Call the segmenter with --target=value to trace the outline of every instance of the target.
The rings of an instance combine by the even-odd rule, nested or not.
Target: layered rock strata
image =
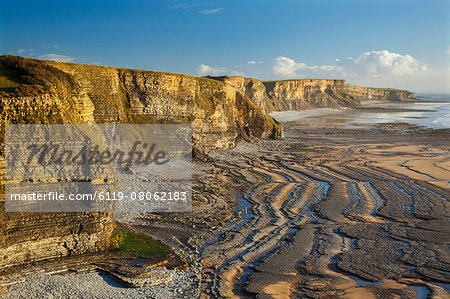
[[[266,113],[271,111],[294,110],[318,107],[358,106],[363,99],[389,100],[402,100],[414,97],[412,93],[400,90],[365,88],[347,84],[342,80],[294,80],[263,82],[259,80],[239,77],[201,78],[178,74],[115,68],[111,67],[44,61],[12,56],[0,56],[0,139],[0,156],[3,155],[4,126],[9,123],[192,123],[194,145],[201,153],[233,147],[240,139],[275,137],[280,135],[280,126]],[[0,271],[9,267],[59,257],[106,250],[115,245],[110,237],[115,226],[111,214],[99,213],[90,214],[70,213],[4,214],[4,181],[2,172],[1,176],[0,209]],[[0,163],[5,163],[1,157]]]
[[[4,150],[4,134],[5,124],[13,123],[192,123],[194,146],[200,151],[205,152],[232,147],[240,139],[275,137],[280,134],[280,127],[261,107],[229,85],[213,80],[177,74],[122,69],[110,67],[46,61],[10,56],[0,56],[0,113],[1,117],[0,130],[2,141],[0,149],[1,182],[0,203],[0,271],[15,266],[60,257],[107,250],[115,245],[111,238],[115,225],[111,214],[103,213],[54,213],[4,213],[4,207]]]
[[[405,90],[362,87],[348,84],[343,80],[311,79],[288,80],[276,81],[261,81],[254,79],[239,77],[231,77],[223,76],[221,77],[210,77],[233,86],[236,90],[245,95],[264,108],[266,112],[293,110],[299,110],[323,107],[335,108],[342,107],[355,107],[360,105],[362,101],[371,100],[400,100],[415,99],[415,94]]]
[[[194,146],[199,150],[206,152],[233,147],[239,139],[277,137],[280,133],[280,128],[271,117],[267,115],[261,107],[229,85],[213,80],[178,74],[114,68],[110,67],[53,62],[45,62],[61,71],[72,76],[77,84],[81,95],[87,95],[87,101],[93,104],[83,103],[89,107],[93,107],[91,119],[98,123],[192,123]]]

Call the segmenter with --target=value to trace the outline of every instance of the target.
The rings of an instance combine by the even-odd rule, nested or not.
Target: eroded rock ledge
[[[406,90],[364,87],[348,84],[343,80],[313,79],[284,80],[278,81],[262,81],[250,78],[221,76],[222,77],[209,77],[226,83],[233,86],[236,90],[245,95],[264,108],[266,112],[293,110],[299,110],[323,107],[337,108],[340,107],[353,107],[361,105],[361,101],[370,100],[399,100],[401,101],[415,98],[415,94]]]
[[[194,146],[200,152],[206,152],[233,147],[239,139],[266,138],[274,138],[280,135],[281,128],[261,107],[229,85],[215,80],[200,78],[179,74],[123,69],[101,66],[45,61],[6,55],[0,57],[1,84],[0,95],[0,136],[1,140],[0,149],[0,272],[12,267],[34,263],[44,260],[107,250],[115,246],[111,237],[115,224],[111,214],[101,213],[84,214],[80,213],[47,213],[5,214],[4,209],[4,128],[6,123],[192,123]]]
[[[296,80],[264,82],[243,77],[201,78],[179,74],[123,69],[112,67],[45,61],[6,55],[0,57],[0,101],[0,139],[0,233],[0,270],[15,266],[53,258],[102,251],[112,247],[111,235],[115,225],[111,214],[98,213],[94,214],[67,213],[55,214],[4,214],[4,161],[1,157],[3,153],[4,127],[6,123],[191,123],[193,127],[194,146],[198,151],[205,152],[233,147],[241,139],[264,138],[275,138],[280,135],[281,127],[267,113],[272,111],[291,110],[319,107],[358,106],[362,99],[395,99],[402,100],[414,97],[413,93],[406,91],[364,88],[347,84],[342,80]],[[3,290],[0,285],[0,296]]]
[[[209,79],[169,73],[124,69],[111,67],[36,60],[7,55],[0,57],[0,69],[5,80],[18,85],[10,91],[4,88],[0,94],[2,101],[1,113],[6,123],[188,123],[192,123],[194,146],[204,152],[233,147],[239,139],[277,137],[280,133],[280,127],[260,106],[228,84]]]

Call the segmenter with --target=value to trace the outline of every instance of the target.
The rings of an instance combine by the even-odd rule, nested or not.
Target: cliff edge
[[[212,78],[224,82],[234,87],[238,91],[251,99],[256,103],[263,107],[266,112],[294,110],[300,110],[325,107],[329,108],[350,107],[356,107],[360,105],[361,101],[370,100],[397,100],[401,101],[415,98],[415,94],[405,90],[362,87],[354,85],[348,84],[343,80],[313,79],[282,80],[276,81],[262,81],[250,78],[221,76]]]
[[[0,57],[0,68],[3,87],[0,90],[2,102],[0,113],[5,123],[192,123],[194,147],[205,152],[233,147],[239,139],[277,137],[280,133],[280,127],[260,106],[228,84],[214,80],[179,74],[116,68],[112,67],[47,61],[43,61],[7,55]]]
[[[239,139],[276,138],[281,134],[281,126],[266,113],[273,111],[294,110],[322,107],[358,106],[362,100],[402,100],[413,98],[414,94],[407,91],[388,89],[367,88],[346,84],[344,80],[314,80],[310,79],[275,81],[264,81],[240,77],[216,77],[204,78],[170,73],[125,69],[112,67],[47,61],[7,55],[0,57],[0,155],[0,272],[6,268],[52,258],[106,250],[116,245],[110,238],[115,226],[111,213],[55,213],[4,214],[4,130],[7,123],[60,123],[65,124],[104,123],[192,123],[194,147],[199,151],[206,152],[233,147]]]
[[[111,237],[115,226],[112,214],[106,213],[4,213],[4,168],[4,126],[9,123],[59,123],[63,124],[106,123],[192,123],[194,148],[202,152],[206,152],[233,147],[239,139],[275,137],[280,136],[281,128],[260,106],[228,84],[214,80],[177,74],[116,68],[112,67],[37,60],[7,55],[0,57],[0,142],[0,272],[11,267],[59,257],[103,251],[116,246]]]

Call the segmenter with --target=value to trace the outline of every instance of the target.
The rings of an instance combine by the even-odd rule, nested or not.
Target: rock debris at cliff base
[[[196,201],[193,213],[161,215],[156,214],[118,215],[118,221],[130,224],[138,231],[147,233],[173,247],[175,252],[187,260],[191,266],[189,271],[196,269],[202,274],[196,278],[183,276],[184,286],[177,288],[195,297],[205,293],[214,297],[251,296],[257,295],[263,298],[281,294],[304,298],[328,297],[333,298],[359,297],[364,296],[413,298],[430,296],[438,298],[448,297],[449,271],[447,212],[449,193],[446,177],[448,154],[446,141],[449,134],[448,130],[424,130],[406,125],[382,125],[376,130],[314,128],[300,122],[286,125],[286,139],[239,144],[236,148],[211,155],[215,162],[197,162],[195,179]],[[74,292],[106,298],[107,294],[96,289],[106,283],[98,281],[98,273],[70,278],[40,279],[23,284],[36,286],[36,292],[51,282],[55,290],[69,290],[75,288]],[[182,297],[181,293],[176,293],[172,282],[164,286],[153,287],[143,290],[126,289],[106,285],[105,288],[120,297],[131,295],[142,298],[149,294]],[[72,281],[89,285],[82,292]],[[26,294],[18,292],[18,286],[10,288],[12,294]],[[435,169],[427,167],[426,161],[434,161]],[[403,163],[406,154],[411,162],[407,167]]]
[[[149,234],[171,246],[201,277],[182,279],[194,298],[199,292],[213,296],[267,296],[280,294],[304,297],[366,295],[412,297],[425,294],[441,297],[448,296],[448,280],[449,258],[446,226],[448,202],[448,130],[425,130],[398,124],[380,126],[377,130],[331,129],[297,123],[286,124],[284,140],[266,140],[280,135],[281,127],[266,112],[317,107],[356,107],[362,99],[401,100],[414,98],[414,94],[406,91],[357,87],[340,80],[293,80],[264,82],[250,78],[232,77],[217,80],[165,73],[66,63],[48,62],[2,55],[1,69],[18,66],[30,76],[43,75],[38,84],[23,81],[16,90],[2,91],[2,120],[7,123],[31,122],[56,123],[193,123],[195,151],[205,160],[196,164],[195,208],[193,214],[143,215],[137,218],[130,215],[116,215],[116,220],[133,225],[135,230]],[[73,215],[2,218],[0,255],[6,257],[3,267],[33,262],[44,259],[109,249],[108,237],[113,225],[111,214],[89,216]],[[60,291],[69,292],[77,283],[62,287],[59,276],[54,282]],[[36,234],[22,232],[37,223],[42,230]],[[99,280],[83,294],[94,293],[101,284]],[[240,143],[237,148],[208,156],[204,153],[231,148]],[[44,289],[49,287],[43,276],[35,282]],[[161,294],[174,294],[170,282]],[[12,285],[10,294],[31,295],[27,289],[18,294]],[[25,243],[29,251],[15,250]],[[92,272],[84,278],[99,279]],[[122,288],[118,294],[132,294]],[[153,294],[153,288],[141,294]],[[55,223],[64,230],[53,229]]]
[[[447,215],[449,192],[446,178],[448,153],[447,146],[448,130],[423,130],[407,125],[382,125],[376,130],[335,129],[307,127],[303,124],[289,123],[286,127],[286,138],[282,140],[240,144],[237,148],[212,155],[215,159],[213,165],[204,164],[196,177],[198,192],[194,216],[184,220],[181,214],[170,219],[143,218],[137,221],[143,230],[162,239],[169,239],[173,244],[199,260],[203,267],[203,292],[217,296],[258,296],[262,298],[288,292],[291,296],[304,297],[399,296],[406,299],[427,296],[448,297],[448,274],[449,268]],[[402,164],[406,155],[411,162],[409,168]],[[435,161],[436,169],[428,167],[426,161]],[[183,221],[189,221],[191,229],[187,230]]]

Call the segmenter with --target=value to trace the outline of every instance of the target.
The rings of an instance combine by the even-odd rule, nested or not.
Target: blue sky
[[[61,1],[0,1],[0,50],[2,54],[11,54],[37,58],[183,73],[194,75],[219,74],[240,75],[262,79],[305,78],[343,78],[352,83],[370,86],[387,86],[423,91],[449,89],[450,47],[450,24],[449,1],[381,0],[333,0],[285,1],[281,0],[235,1],[187,1],[177,0],[155,1]]]

